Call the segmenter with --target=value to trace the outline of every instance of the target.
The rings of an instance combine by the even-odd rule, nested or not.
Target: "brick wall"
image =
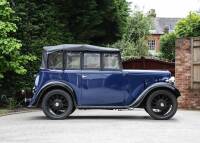
[[[182,96],[179,99],[179,107],[183,108],[192,109],[200,109],[200,89],[195,89],[195,90],[191,88],[191,83],[192,83],[191,79],[192,75],[192,58],[191,53],[192,55],[191,48],[191,39],[189,38],[185,38],[181,39],[177,39],[176,44],[176,56],[175,69],[176,85],[177,87],[180,91]]]

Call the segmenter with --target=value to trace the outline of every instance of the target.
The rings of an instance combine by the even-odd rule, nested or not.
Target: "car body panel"
[[[48,85],[57,85],[61,83],[66,86],[70,87],[73,90],[77,105],[78,106],[130,106],[142,93],[145,89],[154,84],[158,82],[163,82],[170,77],[170,73],[166,71],[157,71],[135,70],[130,70],[108,71],[94,71],[88,70],[90,71],[74,70],[51,70],[41,69],[39,73],[39,81],[37,86],[35,86],[34,93],[30,106],[35,105],[38,97],[41,93],[44,88]]]

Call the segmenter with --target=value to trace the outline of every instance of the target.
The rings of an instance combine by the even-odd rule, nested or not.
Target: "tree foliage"
[[[101,44],[105,44],[109,42],[113,42],[122,37],[122,34],[126,25],[128,14],[128,3],[124,0],[86,0],[82,1],[74,0],[61,0],[63,1],[45,0],[38,1],[32,0],[15,0],[13,6],[16,12],[17,16],[21,18],[21,21],[17,24],[18,28],[17,38],[21,40],[23,44],[23,53],[30,53],[36,56],[38,60],[27,64],[27,69],[28,67],[30,72],[24,77],[23,81],[27,81],[27,79],[33,79],[33,75],[38,71],[41,61],[41,57],[42,47],[48,45],[54,45],[66,43],[82,43]]]
[[[17,75],[11,72],[7,72],[4,79],[0,82],[5,83],[3,84],[1,92],[5,90],[10,94],[15,94],[15,92],[25,88],[32,88],[34,83],[34,76],[38,71],[41,64],[42,47],[45,45],[53,45],[65,43],[72,42],[72,38],[68,30],[65,26],[60,20],[62,20],[62,16],[59,13],[59,9],[54,5],[56,5],[52,0],[47,1],[43,0],[44,1],[36,1],[32,0],[28,1],[24,0],[16,0],[12,2],[12,7],[15,11],[15,15],[17,15],[20,19],[16,23],[18,29],[17,33],[13,34],[13,36],[20,40],[22,44],[21,54],[26,55],[30,54],[35,56],[36,60],[29,62],[24,62],[26,68],[28,72],[23,76]]]
[[[65,43],[84,43],[101,44],[105,44],[110,42],[114,42],[122,37],[126,25],[128,14],[128,3],[124,0],[83,0],[85,1],[71,0],[56,1],[52,0],[47,1],[45,0],[40,1],[30,0],[29,1],[23,0],[15,0],[14,6],[13,6],[18,16],[22,19],[17,25],[19,29],[17,36],[22,42],[25,48],[24,52],[30,52],[40,56],[42,47],[46,45],[53,45]]]
[[[10,1],[10,7],[6,0],[0,0],[1,4],[0,10],[0,18],[1,22],[0,27],[0,43],[7,46],[0,46],[0,50],[4,50],[3,54],[0,53],[0,59],[1,63],[0,68],[0,74],[5,73],[4,78],[0,80],[0,92],[6,94],[12,95],[17,91],[23,88],[32,88],[33,84],[34,76],[38,71],[41,63],[42,47],[48,45],[54,45],[68,43],[85,43],[101,45],[114,42],[121,38],[126,26],[129,9],[126,0],[74,0],[61,0],[57,1],[53,0],[42,0],[38,1],[34,0],[14,0]],[[27,60],[31,60],[31,57],[26,55],[34,55],[37,59],[30,62]],[[14,73],[16,72],[26,74],[22,76]],[[6,20],[2,20],[4,14],[9,13],[3,18]],[[7,42],[2,35],[6,35]],[[19,17],[17,21],[15,16]],[[4,4],[6,1],[6,9]],[[14,72],[7,70],[13,70]]]
[[[160,50],[161,54],[161,58],[162,58],[166,59],[170,61],[174,61],[175,59],[175,47],[176,35],[173,31],[172,33],[168,33],[162,36],[161,35],[160,44],[161,48]]]
[[[175,28],[175,31],[178,37],[193,37],[200,36],[200,14],[198,13],[190,12],[190,13],[187,17],[180,20],[177,24]]]
[[[124,28],[126,27],[126,23],[128,15],[128,3],[124,0],[86,0],[82,1],[74,0],[66,0],[62,3],[64,3],[65,7],[63,7],[63,11],[64,11],[66,15],[65,16],[66,21],[68,21],[68,26],[74,38],[77,42],[83,43],[88,42],[86,43],[99,44],[107,44],[105,43],[113,42],[121,38],[123,31],[124,33]]]
[[[118,41],[110,45],[107,46],[110,47],[111,47],[120,49],[122,52],[122,57],[124,60],[129,59],[135,57],[143,57],[147,55],[148,54],[148,50],[146,40],[143,38],[141,38],[136,41],[137,42],[132,42],[128,40],[124,40],[124,39]]]
[[[13,71],[18,74],[25,74],[26,72],[26,70],[23,65],[24,65],[29,61],[31,61],[35,59],[34,57],[26,55],[21,54],[21,49],[22,45],[20,41],[13,37],[13,33],[15,33],[17,29],[17,27],[15,23],[18,19],[14,14],[14,12],[7,1],[8,0],[0,0],[0,78],[2,78],[6,72],[11,71]]]
[[[123,36],[124,39],[127,40],[135,42],[139,39],[144,37],[149,34],[149,29],[151,26],[151,18],[147,16],[146,16],[140,11],[135,11],[129,18],[128,20],[127,27]]]
[[[123,59],[128,59],[133,57],[137,57],[146,56],[148,53],[148,49],[147,44],[146,37],[149,33],[149,31],[151,23],[151,18],[147,16],[145,16],[142,12],[138,11],[135,11],[129,18],[127,23],[127,27],[123,35],[123,38],[110,46],[112,47],[116,47],[120,49],[121,49]]]

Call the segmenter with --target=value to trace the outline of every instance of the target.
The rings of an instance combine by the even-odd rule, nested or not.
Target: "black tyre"
[[[165,120],[169,119],[173,117],[177,110],[177,99],[175,95],[171,92],[166,90],[159,90],[154,92],[148,97],[145,109],[150,116],[155,119],[160,120]]]
[[[148,113],[146,106],[145,105],[144,110]]]
[[[67,118],[73,111],[73,102],[70,95],[66,92],[62,90],[53,90],[49,92],[48,92],[43,99],[42,104],[42,108],[44,113],[48,118],[56,120],[63,119]]]
[[[74,106],[70,114],[72,114],[76,109],[76,107]]]

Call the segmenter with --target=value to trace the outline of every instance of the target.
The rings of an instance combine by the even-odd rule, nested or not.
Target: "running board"
[[[133,107],[127,106],[77,106],[78,109],[128,109]]]

